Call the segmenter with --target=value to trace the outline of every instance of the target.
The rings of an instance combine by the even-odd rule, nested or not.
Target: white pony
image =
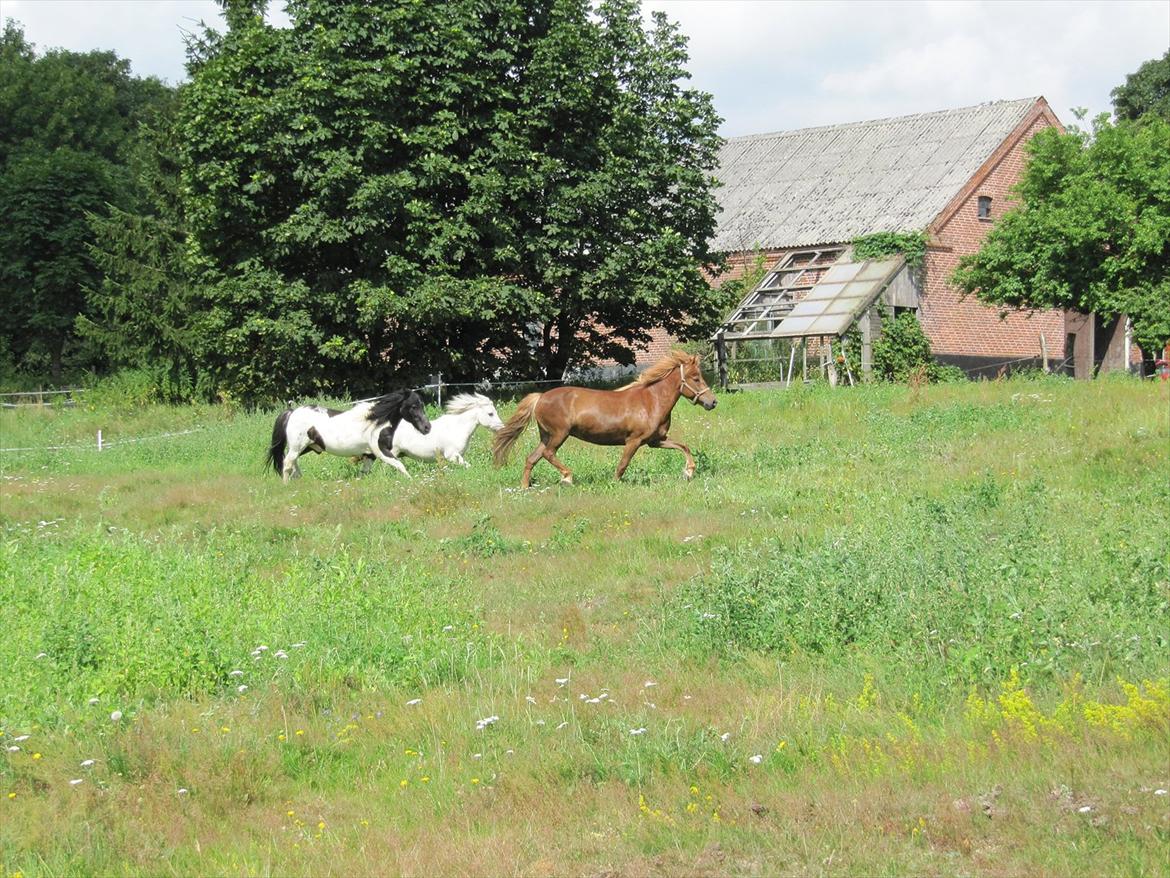
[[[285,482],[301,475],[297,458],[309,451],[367,458],[362,472],[368,472],[374,458],[402,468],[390,450],[391,438],[399,425],[409,423],[421,435],[431,430],[420,396],[412,391],[399,390],[367,402],[359,403],[347,411],[339,411],[316,406],[304,406],[283,412],[276,420],[266,460]]]
[[[445,408],[447,413],[431,421],[431,430],[424,435],[405,419],[400,422],[394,433],[390,454],[390,464],[409,477],[409,473],[398,459],[399,454],[422,460],[434,460],[440,457],[465,467],[470,466],[463,457],[476,426],[482,426],[494,432],[502,428],[503,424],[491,400],[480,394],[459,394],[451,399]],[[367,458],[365,466],[370,466],[372,462]]]

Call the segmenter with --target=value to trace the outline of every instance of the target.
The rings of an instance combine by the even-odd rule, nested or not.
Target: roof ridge
[[[816,131],[826,131],[910,120],[914,120],[992,107],[1006,106],[1012,104],[1034,105],[1043,96],[1037,95],[1029,97],[991,101],[960,107],[896,116],[817,126],[809,126],[802,128],[733,136],[724,138],[725,143],[762,138],[798,135]]]

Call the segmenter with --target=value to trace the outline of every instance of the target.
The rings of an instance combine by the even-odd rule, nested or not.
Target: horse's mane
[[[366,415],[366,419],[371,422],[377,424],[385,423],[400,417],[400,409],[413,392],[409,390],[398,390],[379,397],[371,401],[369,410]]]
[[[676,350],[670,353],[645,370],[632,382],[616,389],[622,391],[641,386],[652,384],[663,378],[680,365],[691,360],[692,356],[682,351]]]
[[[491,400],[481,394],[473,394],[463,393],[457,395],[450,399],[445,408],[445,411],[450,414],[461,414],[480,406],[492,406]]]

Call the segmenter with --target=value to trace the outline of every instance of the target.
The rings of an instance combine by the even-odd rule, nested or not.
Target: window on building
[[[991,220],[991,210],[992,198],[989,196],[978,196],[978,218],[981,220]]]

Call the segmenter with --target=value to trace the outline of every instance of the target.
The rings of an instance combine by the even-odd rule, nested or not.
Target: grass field
[[[726,394],[714,413],[680,405],[673,432],[697,452],[698,476],[687,484],[678,452],[641,450],[621,485],[610,481],[618,451],[568,443],[563,454],[578,484],[563,488],[544,463],[530,492],[516,490],[522,461],[493,470],[484,433],[474,437],[467,470],[408,461],[412,482],[380,466],[363,479],[341,458],[305,457],[303,479],[288,486],[260,468],[274,413],[243,414],[219,408],[101,407],[0,413],[0,447],[79,446],[0,455],[0,877],[81,874],[776,875],[1166,875],[1170,852],[1170,397],[1163,383],[1046,381]],[[97,429],[107,441],[183,433],[95,451]]]

